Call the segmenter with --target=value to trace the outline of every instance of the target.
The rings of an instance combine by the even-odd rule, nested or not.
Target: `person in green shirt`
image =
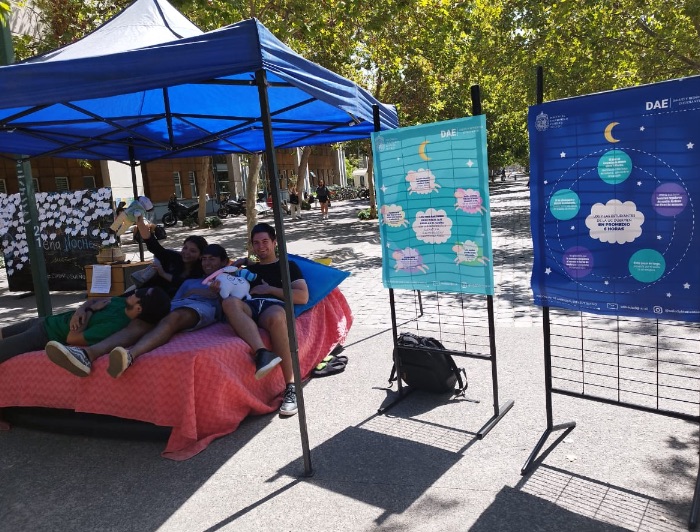
[[[170,297],[161,287],[139,288],[120,297],[93,298],[87,301],[74,311],[69,311],[46,317],[35,318],[10,325],[0,329],[0,363],[20,354],[43,349],[48,342],[53,341],[82,346],[95,344],[127,326],[131,320],[138,318],[148,323],[156,324],[170,312]]]

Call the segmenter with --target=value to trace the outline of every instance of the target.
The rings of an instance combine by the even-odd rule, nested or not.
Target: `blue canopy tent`
[[[374,129],[373,106],[378,106],[381,130],[399,127],[394,107],[381,104],[357,84],[303,58],[272,35],[257,19],[250,19],[210,32],[173,39],[163,43],[102,54],[99,49],[79,41],[74,52],[68,48],[0,69],[0,149],[4,152],[89,159],[149,161],[166,157],[263,152],[268,146],[264,133],[265,110],[258,93],[262,87],[268,94],[270,121],[275,149],[367,138]],[[164,0],[139,0],[126,11],[148,4],[165,5]],[[100,28],[84,40],[100,37]],[[261,72],[265,80],[255,78]]]
[[[399,127],[395,108],[382,104],[355,83],[309,61],[278,40],[255,18],[203,34],[164,0],[139,0],[81,41],[41,56],[0,68],[0,151],[19,154],[26,158],[46,156],[86,159],[143,162],[172,157],[210,156],[216,154],[266,152],[268,175],[277,175],[275,149],[330,143],[369,137],[371,132]],[[278,186],[272,179],[274,209],[286,298],[290,302],[290,282]],[[295,379],[300,382],[292,303],[286,304]],[[303,398],[299,393],[299,413],[306,473],[311,473]]]

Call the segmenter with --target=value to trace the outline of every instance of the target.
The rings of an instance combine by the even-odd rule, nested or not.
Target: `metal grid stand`
[[[700,423],[700,381],[697,354],[700,341],[700,325],[688,323],[662,323],[657,320],[598,316],[562,310],[557,322],[553,321],[548,307],[543,307],[544,356],[547,427],[522,468],[520,474],[527,475],[537,464],[537,457],[550,435],[555,431],[564,430],[563,434],[553,443],[550,449],[556,446],[576,425],[575,421],[553,425],[552,394],[557,394],[609,404],[693,422]],[[690,529],[696,528],[700,511],[700,469],[699,465],[688,524]]]
[[[439,339],[446,346],[446,352],[455,357],[463,357],[489,361],[491,365],[493,404],[493,415],[477,433],[477,439],[483,439],[513,406],[513,399],[500,404],[499,401],[493,296],[486,296],[486,311],[488,327],[484,327],[482,316],[477,316],[475,321],[470,323],[466,318],[465,310],[483,313],[483,297],[469,296],[465,294],[430,293],[427,298],[419,291],[406,291],[402,300],[403,304],[398,306],[403,312],[403,316],[397,314],[397,304],[395,290],[389,290],[393,338],[394,342],[393,357],[398,376],[401,375],[401,363],[397,352],[398,324],[401,319],[401,325],[412,323],[418,333],[431,335]],[[399,377],[397,396],[387,405],[377,410],[381,415],[407,397],[413,390],[408,386],[404,385]],[[466,337],[470,338],[470,351],[466,349]]]

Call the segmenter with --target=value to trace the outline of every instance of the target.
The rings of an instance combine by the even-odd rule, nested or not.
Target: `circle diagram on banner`
[[[556,226],[547,228],[548,236],[546,243],[549,255],[571,281],[586,291],[614,294],[639,292],[670,276],[688,254],[694,235],[695,212],[687,186],[678,171],[660,157],[640,149],[616,147],[597,151],[580,158],[567,168],[554,183],[544,183],[551,186],[545,205],[550,215],[545,218]],[[609,124],[604,134],[609,143],[618,143]]]

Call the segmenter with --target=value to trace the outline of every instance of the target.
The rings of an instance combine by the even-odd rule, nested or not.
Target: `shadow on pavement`
[[[669,503],[634,491],[609,484],[553,466],[542,465],[518,484],[513,490],[506,488],[500,492],[491,508],[480,517],[478,524],[484,524],[483,529],[476,526],[471,530],[508,530],[498,521],[504,517],[510,522],[513,512],[523,512],[537,524],[533,529],[540,530],[646,530],[658,532],[676,530],[686,524],[679,516],[686,515],[689,509],[686,505]],[[539,511],[534,510],[539,505]]]
[[[567,530],[574,530],[578,532],[611,532],[629,530],[625,528],[611,525],[566,509],[554,503],[522,491],[505,486],[496,496],[494,501],[469,530],[471,532],[520,532],[524,530],[534,530],[540,532],[559,532]]]

